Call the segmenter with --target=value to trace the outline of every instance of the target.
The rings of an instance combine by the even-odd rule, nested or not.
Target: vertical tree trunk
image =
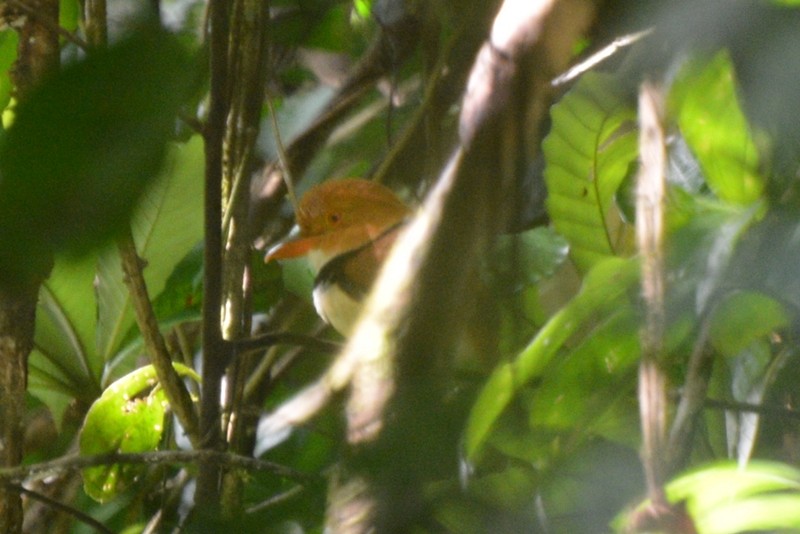
[[[22,461],[24,432],[23,421],[27,380],[27,358],[32,349],[35,324],[35,311],[40,284],[47,272],[33,274],[31,278],[12,287],[0,287],[0,467],[16,466]],[[54,29],[58,25],[59,0],[40,0],[27,3],[31,11],[3,13],[18,20],[19,24],[12,25],[19,33],[18,57],[10,73],[16,89],[16,96],[21,101],[45,77],[57,69],[59,64],[59,47],[58,36]],[[0,532],[14,534],[22,531],[23,512],[21,499],[18,493],[0,487]]]
[[[34,318],[38,284],[31,284],[31,286],[15,290],[0,290],[0,466],[6,467],[18,465],[22,461],[24,432],[23,421],[25,401],[27,358],[33,346]],[[0,488],[0,532],[9,533],[20,532],[22,523],[22,504],[18,493]]]

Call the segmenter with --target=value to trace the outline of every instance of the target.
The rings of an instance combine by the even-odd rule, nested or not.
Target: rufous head
[[[310,255],[312,262],[318,267],[332,257],[356,248],[376,238],[389,228],[399,223],[411,213],[410,208],[401,201],[391,189],[375,182],[359,179],[330,180],[313,187],[304,195],[298,207],[297,220],[301,238],[280,244],[269,251],[264,261]]]

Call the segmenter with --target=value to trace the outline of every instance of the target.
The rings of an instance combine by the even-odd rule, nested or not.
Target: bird
[[[302,257],[306,257],[315,274],[313,300],[317,313],[339,333],[346,337],[352,333],[365,299],[395,241],[412,214],[412,209],[389,188],[374,181],[354,178],[325,181],[309,189],[303,196],[296,210],[296,221],[299,228],[299,237],[279,243],[266,253],[265,262]]]

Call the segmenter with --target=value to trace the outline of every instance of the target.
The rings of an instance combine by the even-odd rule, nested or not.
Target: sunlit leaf
[[[547,207],[556,230],[569,241],[571,256],[580,270],[585,271],[602,259],[630,251],[630,229],[623,224],[614,202],[614,196],[637,156],[637,140],[634,111],[619,95],[612,77],[589,72],[551,111],[552,129],[544,141],[542,149],[546,162],[545,175],[548,191]]]
[[[353,5],[355,10],[359,17],[366,19],[371,16],[372,0],[353,0]]]
[[[668,498],[673,502],[687,501],[688,509],[700,532],[704,534],[723,534],[753,531],[796,530],[800,528],[800,471],[787,465],[774,462],[754,461],[743,467],[731,462],[705,467],[680,477],[669,483],[666,489]]]
[[[145,366],[112,383],[92,405],[87,413],[80,435],[80,451],[84,456],[118,452],[127,453],[155,450],[161,440],[168,404],[163,390],[159,388],[155,370],[152,366]],[[84,469],[83,474],[85,492],[97,501],[104,502],[114,497],[126,488],[142,470],[142,466],[112,464]],[[197,376],[191,369],[176,363],[174,367],[178,374],[198,380]]]
[[[728,202],[747,204],[760,198],[764,188],[764,179],[759,172],[759,155],[738,100],[732,64],[727,54],[721,51],[709,62],[691,61],[684,69],[672,88],[671,103],[683,136],[698,159],[708,184],[717,196]]]

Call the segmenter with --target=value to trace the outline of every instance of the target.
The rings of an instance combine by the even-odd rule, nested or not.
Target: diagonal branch
[[[171,358],[164,339],[160,331],[157,319],[151,303],[142,270],[143,262],[138,256],[132,236],[129,234],[118,241],[124,275],[124,280],[130,292],[138,327],[143,336],[145,347],[172,409],[195,447],[200,443],[198,422],[191,397],[185,385],[173,367]]]

